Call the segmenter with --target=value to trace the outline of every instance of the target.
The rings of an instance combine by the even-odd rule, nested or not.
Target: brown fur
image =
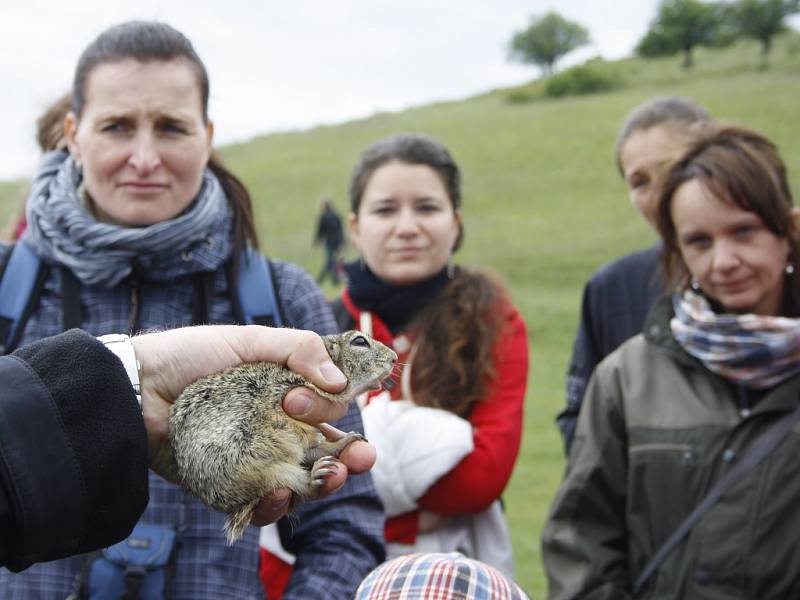
[[[348,378],[348,386],[339,394],[330,394],[317,388],[303,377],[278,364],[268,363],[245,364],[201,379],[186,388],[171,409],[169,436],[175,463],[176,480],[212,508],[230,514],[226,526],[229,544],[240,538],[260,499],[279,488],[287,488],[303,499],[314,499],[325,477],[330,474],[330,457],[337,457],[348,444],[364,436],[352,432],[337,442],[328,441],[317,428],[289,417],[282,409],[282,399],[293,387],[304,386],[337,403],[347,403],[357,395],[379,384],[390,372],[397,355],[390,349],[360,332],[352,331],[322,338],[333,361]]]

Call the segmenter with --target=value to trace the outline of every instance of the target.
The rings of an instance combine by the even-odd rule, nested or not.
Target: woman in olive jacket
[[[773,144],[755,132],[735,127],[715,127],[671,169],[659,202],[658,227],[664,242],[665,267],[677,292],[657,304],[649,314],[644,333],[627,342],[600,364],[589,384],[565,478],[553,504],[543,535],[543,557],[550,584],[550,598],[790,598],[800,594],[800,511],[796,510],[800,487],[800,436],[795,430],[761,463],[751,470],[712,507],[664,561],[639,594],[633,595],[633,584],[657,550],[758,436],[800,404],[800,294],[797,228],[784,166]]]

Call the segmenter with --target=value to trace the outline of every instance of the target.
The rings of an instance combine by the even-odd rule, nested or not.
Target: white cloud
[[[330,123],[439,100],[461,98],[497,87],[520,83],[535,76],[534,69],[507,62],[507,43],[513,32],[526,26],[530,17],[553,9],[589,28],[593,44],[573,54],[573,61],[600,54],[609,59],[628,54],[654,14],[656,0],[624,0],[593,2],[582,0],[541,1],[535,0],[300,0],[289,2],[226,0],[216,2],[140,0],[134,5],[128,0],[74,0],[68,4],[35,0],[4,5],[0,28],[0,78],[4,88],[0,94],[0,113],[4,118],[4,134],[0,140],[0,179],[30,174],[38,155],[34,141],[34,121],[48,103],[70,88],[73,69],[82,49],[99,33],[111,24],[130,19],[159,19],[170,23],[190,38],[209,69],[212,91],[210,110],[220,144],[271,131]]]

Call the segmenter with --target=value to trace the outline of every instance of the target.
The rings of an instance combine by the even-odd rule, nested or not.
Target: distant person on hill
[[[321,212],[318,219],[314,242],[315,246],[323,243],[325,252],[325,261],[316,281],[321,284],[328,275],[334,284],[338,284],[340,280],[340,252],[344,242],[344,233],[341,218],[333,207],[330,199],[325,198],[322,203]]]
[[[589,383],[568,464],[542,533],[542,556],[549,583],[549,600],[598,599],[703,599],[778,600],[800,597],[800,527],[798,461],[800,442],[800,211],[794,206],[784,164],[774,144],[759,133],[741,127],[712,125],[666,173],[657,205],[656,222],[663,242],[662,259],[668,292],[651,307],[642,333],[628,340],[598,365]]]
[[[600,268],[585,285],[581,307],[581,317],[567,376],[566,389],[566,407],[556,418],[568,455],[573,439],[576,423],[588,381],[597,364],[627,339],[641,332],[647,311],[664,292],[664,283],[658,268],[663,245],[659,241],[649,248],[627,255]],[[657,198],[662,180],[671,165],[684,151],[704,126],[711,123],[711,118],[705,109],[687,99],[676,97],[657,97],[638,106],[628,115],[620,130],[615,149],[617,166],[627,188],[631,203],[654,229]]]
[[[37,301],[21,329],[21,346],[76,326],[94,335],[207,324],[231,324],[244,322],[237,281],[243,261],[260,261],[251,198],[246,188],[213,154],[213,124],[208,115],[209,81],[205,66],[187,37],[164,22],[130,21],[105,29],[80,55],[73,80],[72,107],[63,124],[68,149],[45,153],[28,198],[28,226],[22,240],[44,264]],[[333,496],[313,502],[296,503],[292,520],[281,519],[279,529],[284,541],[299,557],[286,593],[286,599],[349,599],[364,576],[385,557],[382,536],[383,510],[369,474],[348,476]],[[210,509],[179,487],[151,473],[148,505],[136,527],[142,532],[157,530],[164,539],[175,539],[174,568],[164,595],[195,600],[258,598],[265,594],[258,574],[260,530],[250,527],[236,544],[228,545],[223,532],[226,515]],[[311,277],[297,265],[274,259],[268,262],[284,326],[327,334],[338,330],[328,303]],[[0,570],[0,598],[67,597],[88,581],[85,555],[36,565],[16,575]],[[363,431],[359,410],[355,405],[334,425],[346,431]],[[355,442],[346,450],[350,457],[374,451],[363,442]],[[340,475],[348,473],[346,462],[334,465]],[[0,263],[11,249],[0,246]],[[129,540],[141,543],[141,533]],[[104,573],[116,570],[106,563]],[[126,572],[135,576],[134,564]],[[288,494],[278,500],[290,503]]]

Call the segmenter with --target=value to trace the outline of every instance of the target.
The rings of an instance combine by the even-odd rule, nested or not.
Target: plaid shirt
[[[282,527],[288,534],[283,543],[298,555],[294,573],[283,599],[348,599],[364,576],[384,558],[382,535],[383,513],[369,474],[349,477],[345,486],[331,498],[299,505],[289,527]],[[173,584],[174,600],[233,599],[265,598],[258,574],[258,529],[251,527],[234,546],[227,546],[223,532],[224,514],[208,510],[199,500],[150,473],[150,502],[140,521],[183,527],[184,531]],[[272,260],[286,326],[314,330],[321,334],[334,333],[337,329],[327,303],[310,276],[297,266]],[[64,599],[73,588],[76,575],[83,568],[83,556],[36,565],[17,575],[0,569],[0,599]],[[194,297],[193,279],[183,278],[168,284],[143,281],[138,290],[140,329],[171,328],[190,324]],[[81,286],[82,328],[95,335],[128,331],[133,293],[129,279],[112,289],[90,286]],[[21,344],[62,332],[61,270],[50,269],[36,309],[27,322]],[[224,271],[216,272],[209,308],[209,323],[234,323]],[[336,425],[346,431],[363,430],[356,404]]]

